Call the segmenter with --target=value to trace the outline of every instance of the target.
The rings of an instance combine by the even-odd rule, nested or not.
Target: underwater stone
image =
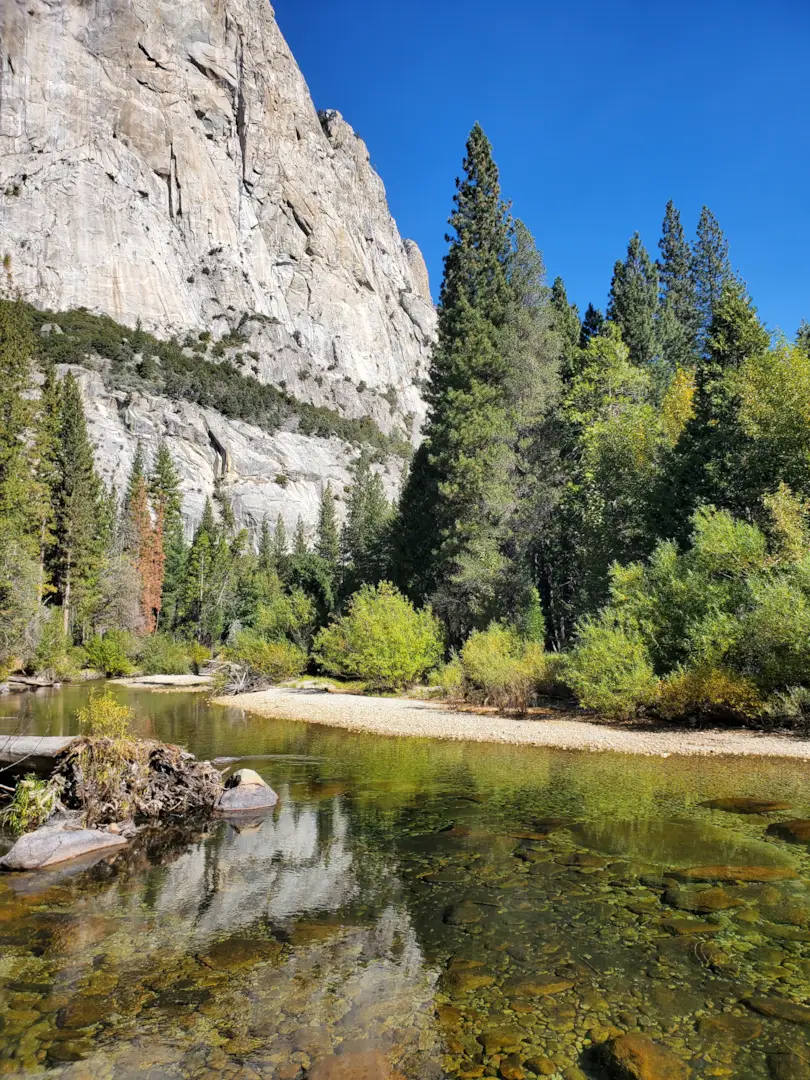
[[[765,834],[777,837],[790,843],[810,843],[810,819],[795,819],[790,821],[774,823],[768,827]]]
[[[792,1023],[803,1024],[810,1024],[810,1006],[799,1004],[786,999],[770,998],[747,998],[743,1003],[756,1012],[766,1017],[784,1020]]]
[[[747,814],[764,814],[782,811],[791,809],[791,804],[786,802],[740,797],[730,797],[728,798],[720,798],[706,801],[700,804],[704,807],[732,813]]]
[[[735,866],[716,865],[712,866],[697,866],[673,871],[673,876],[687,882],[746,882],[761,883],[779,880],[795,879],[799,876],[796,871],[788,867],[766,866]]]
[[[350,1052],[340,1055],[331,1055],[317,1060],[309,1071],[309,1080],[402,1080],[401,1074],[393,1069],[382,1054],[376,1051]]]
[[[611,1080],[687,1080],[690,1074],[687,1066],[668,1049],[644,1035],[633,1033],[628,1033],[612,1040],[602,1047],[602,1061]]]

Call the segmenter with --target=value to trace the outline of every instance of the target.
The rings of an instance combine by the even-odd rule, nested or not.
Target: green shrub
[[[243,630],[237,634],[234,644],[225,650],[226,658],[246,669],[251,676],[266,679],[272,682],[278,682],[300,675],[307,667],[307,655],[300,647],[289,641],[267,641],[253,630]]]
[[[146,638],[141,649],[139,659],[139,665],[144,674],[151,675],[163,674],[168,675],[180,675],[189,673],[191,666],[189,651],[187,644],[173,639],[170,635],[162,633],[155,633]]]
[[[459,657],[454,655],[447,663],[442,664],[428,675],[428,685],[439,688],[445,697],[462,697],[464,688],[464,677],[462,665]]]
[[[81,662],[84,656],[83,651],[74,649],[63,629],[62,608],[53,608],[48,614],[43,624],[37,646],[26,666],[29,670],[44,673],[56,680],[69,679],[77,674],[81,667]]]
[[[130,635],[120,631],[109,631],[103,636],[95,636],[85,646],[87,657],[88,666],[99,671],[108,677],[118,677],[131,675],[135,669],[130,659],[131,643]]]
[[[805,593],[790,581],[777,579],[753,581],[751,587],[751,607],[744,617],[739,620],[739,629],[733,649],[729,650],[734,666],[747,674],[766,693],[787,687],[810,682],[810,601]]]
[[[627,719],[635,716],[641,707],[650,703],[655,697],[657,682],[646,647],[639,637],[614,624],[586,619],[579,625],[575,645],[566,662],[564,672],[565,681],[582,706],[613,719]]]
[[[810,688],[798,686],[774,695],[767,703],[763,711],[763,715],[775,723],[805,730],[810,726]]]
[[[526,709],[541,696],[553,693],[558,688],[561,657],[556,654],[546,653],[540,641],[525,638],[521,631],[494,622],[486,631],[474,631],[461,650],[460,663],[464,694],[467,699],[502,708]]]
[[[57,808],[59,794],[61,789],[60,785],[54,781],[41,779],[31,773],[17,783],[11,802],[0,814],[0,827],[6,828],[16,836],[37,829],[47,821]]]
[[[417,610],[391,583],[383,582],[377,586],[363,586],[351,599],[348,612],[320,631],[315,640],[313,654],[324,671],[340,676],[359,679],[371,687],[379,689],[393,689],[418,680],[439,663],[443,652],[443,640],[439,623],[429,609]]]
[[[111,690],[101,693],[91,692],[86,706],[78,711],[77,718],[82,735],[111,739],[126,739],[130,734],[130,726],[133,716],[132,710],[117,699]]]
[[[659,684],[656,706],[657,713],[666,719],[701,718],[725,720],[742,720],[755,718],[762,710],[763,705],[756,688],[750,680],[732,671],[715,667],[698,667],[674,672]]]
[[[206,646],[198,642],[192,642],[188,648],[188,653],[189,661],[192,671],[195,675],[199,675],[202,668],[211,660],[211,652]]]
[[[274,641],[288,638],[305,650],[311,645],[317,620],[317,612],[315,603],[310,595],[301,588],[294,587],[288,592],[280,591],[258,607],[253,628],[261,635]]]

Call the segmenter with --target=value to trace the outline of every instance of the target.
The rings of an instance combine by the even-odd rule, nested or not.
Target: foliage
[[[91,692],[86,706],[77,712],[77,721],[83,735],[113,740],[128,739],[130,732],[133,714],[130,708],[119,701],[110,689],[103,692]]]
[[[352,597],[346,615],[339,617],[317,635],[313,649],[313,655],[322,668],[329,673],[361,680],[373,688],[384,689],[396,688],[417,680],[439,663],[443,652],[443,639],[438,621],[429,609],[418,610],[387,581],[377,586],[364,586]]]
[[[502,708],[527,709],[549,686],[549,662],[541,643],[523,638],[518,632],[499,623],[493,623],[486,631],[474,631],[466,641],[460,653],[460,661],[465,697]]]
[[[57,809],[59,801],[60,784],[51,780],[42,779],[30,773],[17,783],[10,803],[0,813],[0,828],[5,828],[14,835],[20,835],[35,830],[45,823]]]
[[[189,673],[191,666],[189,647],[186,643],[174,639],[167,633],[154,633],[146,638],[138,656],[138,666],[145,675],[163,674],[170,675],[180,675]]]
[[[564,680],[584,707],[612,719],[628,719],[636,715],[640,708],[651,703],[655,697],[657,681],[646,647],[640,637],[605,619],[597,621],[586,619],[579,626],[574,645],[564,669]]]
[[[659,686],[655,707],[656,712],[665,719],[703,718],[717,720],[753,719],[761,712],[763,704],[756,687],[750,680],[730,670],[711,666],[701,666],[685,669],[679,669],[670,674]]]
[[[311,596],[300,587],[293,587],[288,591],[279,590],[258,606],[253,627],[258,634],[270,640],[277,641],[287,638],[306,652],[311,644],[317,624],[317,611],[315,603]]]
[[[305,670],[307,663],[307,656],[305,651],[290,641],[284,640],[268,641],[254,631],[244,630],[237,635],[234,644],[224,651],[227,659],[244,668],[253,676],[258,676],[272,683],[279,682],[299,675]]]
[[[135,669],[130,657],[131,645],[130,638],[125,632],[112,630],[102,636],[96,635],[85,644],[88,667],[101,672],[107,677],[119,677],[131,675]]]
[[[206,666],[211,659],[211,655],[210,650],[200,643],[196,642],[189,643],[187,652],[189,663],[193,674],[200,675],[202,668]]]

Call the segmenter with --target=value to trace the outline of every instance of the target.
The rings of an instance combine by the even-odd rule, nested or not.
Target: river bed
[[[592,1049],[620,1031],[641,1031],[669,1048],[698,1077],[810,1077],[810,853],[767,831],[772,824],[810,816],[806,763],[762,758],[651,758],[513,746],[387,738],[259,717],[208,703],[204,695],[114,688],[136,711],[138,733],[185,745],[201,758],[228,757],[261,773],[281,797],[274,814],[256,823],[200,823],[143,837],[129,850],[89,868],[0,877],[0,1075],[71,1077],[266,1077],[278,1080],[362,1080],[550,1076],[572,1080],[607,1076]],[[4,698],[0,733],[72,734],[86,687]],[[784,808],[760,814],[703,804],[730,798],[778,801]]]

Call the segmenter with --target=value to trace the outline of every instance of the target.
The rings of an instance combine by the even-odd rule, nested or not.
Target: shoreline
[[[261,691],[211,699],[215,704],[275,719],[283,719],[391,737],[409,737],[533,746],[567,750],[626,753],[653,756],[753,756],[810,760],[810,740],[748,731],[716,730],[641,729],[615,724],[545,714],[518,719],[497,713],[465,712],[440,703],[403,698],[387,698],[328,692],[320,689],[273,688]]]

